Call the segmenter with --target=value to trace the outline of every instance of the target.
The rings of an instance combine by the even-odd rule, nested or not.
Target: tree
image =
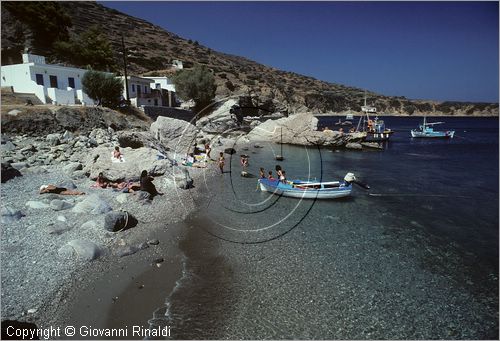
[[[115,108],[119,105],[123,89],[123,83],[121,79],[112,74],[92,70],[88,70],[82,78],[82,88],[85,93],[99,105],[106,106],[106,107]]]
[[[109,41],[98,26],[93,26],[81,33],[81,34],[67,41],[58,41],[53,44],[57,55],[62,59],[67,61],[76,66],[89,66],[93,69],[100,70],[113,70],[117,67],[113,57],[113,53]]]
[[[212,102],[215,95],[216,88],[214,76],[208,69],[206,66],[197,65],[192,69],[184,69],[177,72],[173,77],[173,81],[175,85],[177,95],[184,100],[189,100],[191,99],[195,101],[195,111],[199,111]]]
[[[7,1],[2,3],[2,11],[5,7],[15,18],[27,25],[32,33],[32,41],[34,52],[40,52],[45,53],[52,50],[53,43],[58,40],[63,41],[68,40],[68,28],[72,26],[71,18],[61,6],[59,3],[52,1]]]

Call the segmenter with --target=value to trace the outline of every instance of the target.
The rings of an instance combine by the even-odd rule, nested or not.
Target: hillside
[[[184,39],[144,20],[127,15],[92,2],[60,2],[59,5],[71,19],[72,26],[69,30],[70,35],[84,32],[89,26],[99,25],[110,40],[118,66],[120,64],[121,34],[123,34],[126,46],[134,54],[129,59],[131,71],[136,74],[163,75],[171,73],[169,67],[173,59],[180,59],[188,67],[196,63],[207,65],[214,73],[216,77],[218,98],[230,95],[251,96],[246,98],[249,105],[261,105],[267,110],[287,110],[291,112],[306,110],[317,112],[341,112],[349,109],[359,111],[364,99],[365,90],[326,82],[314,78],[272,68],[241,57],[218,52],[190,40]],[[392,97],[367,91],[368,103],[376,106],[381,114],[414,115],[431,112],[435,115],[466,115],[489,116],[498,115],[498,104],[480,103],[442,102],[419,100],[410,100],[403,97]],[[25,19],[12,15],[4,6],[2,1],[2,63],[14,62],[15,56],[19,55],[25,46],[29,46],[34,36]],[[50,50],[42,50],[37,53],[50,55]],[[24,45],[19,43],[24,40]]]

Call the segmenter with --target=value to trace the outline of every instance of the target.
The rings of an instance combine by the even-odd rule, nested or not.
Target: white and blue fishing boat
[[[354,181],[355,177],[352,173],[348,173],[343,181],[319,182],[297,180],[282,182],[278,180],[271,180],[262,178],[258,180],[261,190],[269,192],[274,194],[288,197],[310,199],[332,199],[350,196],[352,189],[352,185],[350,181]]]
[[[451,130],[452,131],[438,131],[434,130],[433,126],[436,125],[446,123],[442,122],[426,123],[426,118],[424,115],[424,120],[423,124],[419,125],[419,129],[411,129],[411,136],[415,138],[453,138],[455,131]]]

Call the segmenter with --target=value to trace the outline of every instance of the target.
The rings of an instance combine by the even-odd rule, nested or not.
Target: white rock
[[[39,201],[27,201],[25,205],[30,208],[37,209],[45,209],[50,208],[50,205],[47,204]]]
[[[11,110],[7,113],[7,114],[11,116],[16,116],[20,113],[22,112],[22,111],[15,109]]]
[[[84,229],[95,229],[99,226],[97,226],[97,222],[93,221],[95,220],[92,220],[88,221],[83,224],[82,224],[81,228]]]
[[[112,162],[112,148],[101,146],[94,149],[87,159],[84,171],[90,173],[90,179],[96,179],[99,173],[102,172],[104,176],[111,181],[138,179],[143,170],[148,171],[148,174],[153,176],[162,175],[170,168],[172,162],[168,159],[159,159],[159,152],[155,149],[144,147],[135,149],[129,148],[124,148],[120,150],[124,156],[124,162]]]
[[[78,162],[72,162],[64,166],[63,167],[63,171],[64,171],[68,174],[72,174],[73,172],[78,170],[82,170],[83,168],[82,164]]]
[[[108,212],[112,210],[112,208],[106,201],[101,198],[96,194],[88,196],[83,200],[75,205],[72,210],[73,212],[80,213],[103,214]]]
[[[85,240],[76,239],[72,240],[58,250],[58,254],[62,257],[69,258],[75,255],[80,259],[84,260],[89,261],[93,260],[99,257],[102,252],[100,247],[96,244],[92,242]]]
[[[194,142],[197,132],[196,127],[190,123],[186,121],[160,116],[151,125],[150,130],[154,137],[177,154],[186,154]]]
[[[120,203],[122,204],[126,202],[127,202],[129,196],[130,195],[126,193],[122,193],[118,195],[117,195],[115,199]]]

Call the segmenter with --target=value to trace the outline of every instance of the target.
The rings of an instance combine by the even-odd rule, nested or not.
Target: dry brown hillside
[[[358,112],[363,102],[365,90],[326,82],[313,78],[272,68],[241,57],[218,52],[190,40],[184,39],[144,20],[127,15],[93,2],[60,2],[60,7],[66,11],[72,22],[70,33],[80,33],[92,25],[99,25],[112,43],[116,61],[120,62],[120,39],[123,32],[126,45],[131,50],[135,51],[129,60],[131,69],[134,73],[141,74],[145,73],[158,75],[167,73],[172,60],[179,59],[188,67],[197,63],[206,65],[215,73],[217,84],[217,95],[221,97],[229,95],[252,95],[260,97],[260,104],[271,106],[270,110],[274,109],[267,98],[274,100],[290,111],[303,110],[307,109],[318,112],[340,112],[350,109]],[[498,103],[435,102],[422,100],[409,100],[404,97],[392,97],[367,91],[368,102],[376,106],[381,113],[407,115],[426,113],[453,115],[498,115]],[[28,46],[32,35],[23,22],[9,13],[4,7],[2,1],[2,57],[16,55],[24,47],[19,44],[19,35],[23,36],[24,45]]]

